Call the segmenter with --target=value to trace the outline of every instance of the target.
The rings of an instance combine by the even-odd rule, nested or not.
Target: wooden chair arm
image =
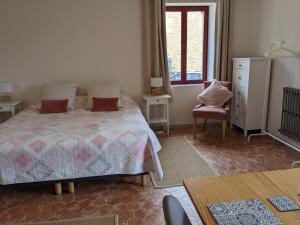
[[[202,103],[197,105],[193,108],[195,109],[199,108],[205,105],[203,104]]]

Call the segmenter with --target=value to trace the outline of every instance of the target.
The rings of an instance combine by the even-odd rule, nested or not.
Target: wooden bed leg
[[[72,194],[76,193],[75,192],[74,182],[69,182],[68,185],[68,192]]]
[[[63,194],[62,193],[62,187],[61,183],[55,183],[55,191],[57,195]]]
[[[147,186],[147,175],[140,175],[141,181],[141,185],[143,186]]]

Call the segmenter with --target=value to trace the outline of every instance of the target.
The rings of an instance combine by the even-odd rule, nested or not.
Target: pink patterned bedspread
[[[137,104],[129,96],[122,96],[123,108],[116,112],[92,112],[88,110],[80,109],[61,114],[51,114],[41,115],[37,110],[32,107],[20,113],[11,119],[0,125],[0,184],[5,185],[10,184],[36,182],[79,178],[108,175],[117,174],[137,174],[145,172],[144,163],[147,159],[152,159],[156,174],[161,179],[163,174],[157,154],[161,147],[155,135],[146,122]]]

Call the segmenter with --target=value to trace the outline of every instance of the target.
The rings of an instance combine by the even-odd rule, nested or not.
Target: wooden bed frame
[[[148,182],[146,181],[148,181],[147,177],[147,173],[142,173],[144,174],[136,175],[134,176],[140,176],[140,178],[141,186],[146,186]],[[74,195],[75,191],[74,181],[71,181],[67,182],[68,192]],[[55,185],[55,192],[57,195],[61,195],[62,193],[62,182],[56,182]]]

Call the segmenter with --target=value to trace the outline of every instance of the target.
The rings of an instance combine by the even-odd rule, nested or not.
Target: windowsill
[[[198,87],[203,85],[203,83],[200,83],[196,84],[181,84],[171,85],[172,88],[189,87]]]

